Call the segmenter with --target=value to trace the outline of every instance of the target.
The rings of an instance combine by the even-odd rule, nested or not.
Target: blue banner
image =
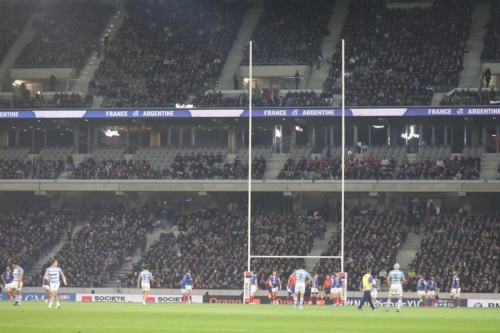
[[[31,301],[44,302],[46,294],[45,293],[41,293],[23,292],[22,295],[22,301]],[[76,294],[74,293],[59,293],[59,299],[62,301],[76,301]],[[1,293],[0,294],[0,301],[4,301],[8,299],[7,294],[8,293],[3,292]]]
[[[249,118],[249,109],[181,109],[133,110],[94,110],[45,110],[41,111],[35,110],[10,110],[0,111],[0,119],[14,119],[35,118],[40,119],[47,118],[51,119],[80,118],[125,118],[129,119],[138,118],[144,119],[181,118]],[[345,117],[387,117],[410,116],[416,117],[447,116],[465,117],[474,116],[500,116],[500,107],[447,108],[443,107],[417,107],[413,108],[355,108],[345,109]],[[299,108],[295,109],[283,108],[268,109],[264,108],[257,108],[252,110],[252,117],[262,118],[287,117],[297,118],[320,117],[342,117],[342,110],[338,108]]]

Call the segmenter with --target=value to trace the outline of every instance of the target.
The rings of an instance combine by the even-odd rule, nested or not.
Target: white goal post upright
[[[341,180],[341,251],[340,256],[290,256],[268,255],[251,255],[251,199],[252,173],[251,166],[249,166],[248,175],[248,237],[247,241],[248,251],[248,255],[247,270],[244,274],[243,304],[249,303],[251,291],[251,277],[252,273],[251,266],[251,262],[252,258],[272,259],[272,258],[281,259],[340,259],[340,265],[341,269],[340,276],[344,278],[344,285],[342,295],[342,300],[347,304],[347,295],[348,273],[344,272],[344,239],[345,225],[344,221],[345,213],[345,126],[345,40],[342,38],[342,74],[341,117],[342,123],[341,127],[342,133],[342,157]],[[252,40],[249,43],[249,86],[248,88],[249,94],[248,98],[249,102],[249,114],[248,147],[249,161],[251,161],[252,145],[252,106],[253,62],[253,50]]]

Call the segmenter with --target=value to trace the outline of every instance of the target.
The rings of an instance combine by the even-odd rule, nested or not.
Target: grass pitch
[[[500,313],[498,309],[472,308],[403,308],[401,313],[396,313],[394,307],[387,314],[382,307],[373,313],[367,306],[360,313],[355,307],[305,306],[303,310],[295,309],[291,306],[204,304],[150,304],[143,308],[140,303],[80,303],[72,302],[62,303],[61,310],[47,309],[47,304],[38,302],[23,302],[21,307],[14,307],[11,303],[4,302],[0,304],[0,333],[21,332],[77,333],[172,332],[208,332],[277,333],[281,332],[294,333],[366,333],[388,332],[396,330],[400,332],[436,333],[441,332],[473,333],[500,332]]]

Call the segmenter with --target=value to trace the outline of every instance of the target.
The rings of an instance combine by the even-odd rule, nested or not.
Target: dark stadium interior
[[[194,302],[203,303],[212,294],[252,304],[254,293],[262,303],[288,302],[289,279],[303,263],[311,276],[318,274],[321,303],[337,305],[337,300],[324,294],[333,273],[347,273],[347,283],[338,288],[343,300],[357,300],[374,279],[383,302],[393,291],[387,281],[389,273],[399,264],[406,278],[402,291],[416,301],[420,275],[437,283],[441,305],[477,307],[481,298],[499,300],[500,275],[500,0],[0,0],[0,267],[16,263],[24,268],[24,284],[15,292],[41,293],[44,274],[56,259],[68,282],[61,290],[71,295],[126,297],[146,292],[137,285],[143,271],[151,271],[151,296],[166,296],[173,303],[186,302],[186,274],[191,273]],[[282,285],[276,296],[268,279],[276,270]],[[255,274],[259,292],[252,291],[247,275]],[[308,284],[305,294],[310,302],[314,297]],[[1,285],[0,301],[8,299]]]

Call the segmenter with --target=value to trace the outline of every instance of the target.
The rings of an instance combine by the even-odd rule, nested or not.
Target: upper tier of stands
[[[12,6],[10,6],[2,1],[0,3],[0,52],[0,64],[15,41],[21,33],[23,28],[31,14],[31,5],[23,2],[19,2]]]
[[[458,272],[462,292],[470,292],[479,293],[483,292],[498,293],[500,289],[499,265],[500,247],[500,236],[498,232],[499,222],[499,215],[485,213],[475,217],[463,213],[449,214],[442,212],[438,216],[434,213],[430,220],[419,250],[416,255],[413,264],[417,273],[422,273],[426,276],[430,275],[437,276],[441,283],[441,290],[446,291],[451,290],[451,282],[454,270]]]
[[[352,0],[344,25],[342,35],[346,42],[346,104],[364,106],[395,106],[430,105],[432,99],[434,86],[458,86],[459,75],[463,68],[463,55],[471,24],[473,0],[435,0],[432,6],[427,8],[387,8],[384,1]],[[326,90],[339,93],[341,87],[339,83],[341,68],[341,52],[339,48],[333,57],[330,76],[325,83]]]
[[[456,89],[450,94],[445,94],[442,99],[440,103],[441,106],[459,106],[482,105],[490,105],[492,101],[500,101],[500,93],[493,88],[490,89],[468,90],[462,89],[460,90]]]
[[[114,40],[105,49],[105,57],[95,74],[95,81],[92,81],[93,90],[106,97],[102,107],[163,107],[185,102],[187,94],[195,92],[198,86],[208,78],[218,78],[224,65],[228,53],[232,46],[245,12],[245,5],[240,2],[228,2],[217,0],[193,0],[188,7],[183,1],[170,0],[156,1],[131,1],[126,3],[128,15]]]
[[[77,67],[79,71],[84,65],[94,46],[110,17],[114,8],[110,5],[104,5],[97,1],[90,0],[84,2],[62,1],[58,2],[51,7],[47,15],[40,20],[33,23],[33,28],[37,30],[34,40],[26,45],[14,65],[16,67],[34,67],[57,66]]]
[[[486,32],[484,39],[484,47],[481,56],[481,60],[500,60],[500,2],[496,1],[492,1],[490,13],[490,17],[489,21],[485,24]]]
[[[277,0],[264,2],[264,11],[258,23],[254,28],[251,39],[253,43],[253,65],[266,64],[281,65],[304,64],[312,64],[321,48],[323,37],[329,34],[327,27],[335,2],[331,0],[317,0],[313,1],[303,0]],[[245,44],[242,64],[247,65],[249,60],[249,51]]]
[[[12,263],[13,260],[17,260],[20,266],[27,270],[44,255],[50,252],[54,246],[58,243],[65,230],[72,223],[76,221],[76,213],[70,209],[64,208],[58,211],[48,208],[36,208],[30,209],[26,205],[23,211],[15,212],[9,211],[0,212],[0,242],[2,246],[0,253],[0,265],[4,268]],[[38,286],[41,280],[37,281]]]

